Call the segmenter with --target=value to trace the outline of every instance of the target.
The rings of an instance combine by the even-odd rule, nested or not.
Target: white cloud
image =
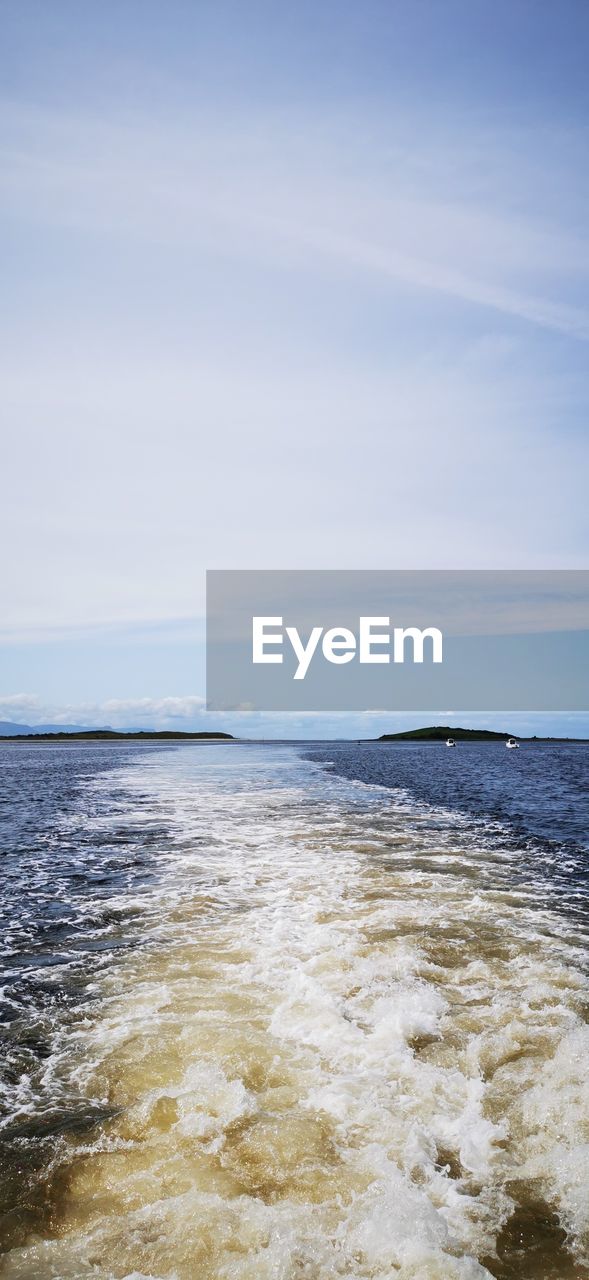
[[[24,693],[17,693],[0,696],[0,719],[11,720],[18,722],[26,722],[28,717],[39,714],[41,710],[41,702],[37,695]]]
[[[129,699],[109,699],[101,703],[99,708],[92,708],[92,714],[99,713],[117,725],[149,722],[167,727],[180,726],[181,721],[192,721],[201,715],[206,705],[204,697],[193,696],[176,697]]]
[[[109,699],[99,702],[88,702],[66,705],[57,705],[44,702],[37,694],[0,695],[0,719],[12,720],[16,723],[27,723],[78,724],[90,727],[140,728],[184,728],[186,722],[197,722],[205,710],[205,698],[198,696],[127,699]]]
[[[382,733],[399,731],[441,721],[456,722],[455,713],[396,713],[374,710],[354,714],[305,712],[290,714],[253,712],[207,713],[203,698],[196,695],[172,698],[109,699],[102,702],[59,705],[45,703],[35,694],[0,695],[0,718],[23,724],[77,725],[98,728],[194,731],[224,731],[239,737],[257,739],[297,739],[376,738]],[[565,714],[524,715],[460,713],[460,722],[463,726],[495,728],[526,734],[589,736],[589,718],[585,713]]]

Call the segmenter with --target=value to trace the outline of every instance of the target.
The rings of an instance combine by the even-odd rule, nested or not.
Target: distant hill
[[[480,729],[474,729],[446,726],[431,726],[392,734],[384,734],[374,741],[434,741],[445,740],[450,736],[456,741],[462,740],[479,741],[504,741],[512,735],[508,731],[502,732]]]
[[[0,720],[0,736],[26,736],[34,734],[53,733],[90,732],[90,729],[80,724],[48,724],[32,725]]]
[[[232,734],[219,732],[182,732],[173,730],[167,731],[116,731],[108,729],[82,729],[75,727],[71,730],[64,726],[54,727],[47,729],[18,725],[12,733],[5,732],[1,735],[8,739],[19,739],[39,741],[59,741],[86,740],[90,741],[131,740],[221,740],[237,741]]]
[[[528,737],[521,735],[481,729],[467,729],[459,727],[443,726],[432,726],[393,734],[383,734],[377,739],[366,739],[362,741],[369,743],[402,741],[413,742],[431,742],[444,741],[450,736],[456,741],[503,741],[512,736],[521,742],[562,744],[587,744],[589,739],[583,738],[539,736],[535,735]]]

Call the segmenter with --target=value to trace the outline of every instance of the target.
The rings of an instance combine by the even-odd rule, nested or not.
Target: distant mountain
[[[84,732],[91,731],[83,725],[75,724],[51,724],[31,725],[7,721],[0,721],[0,736],[16,736],[45,733]]]

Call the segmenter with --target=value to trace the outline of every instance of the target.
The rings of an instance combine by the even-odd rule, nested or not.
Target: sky
[[[0,719],[164,727],[214,727],[204,708],[204,575],[207,568],[583,568],[587,566],[587,472],[588,240],[589,6],[582,0],[381,0],[285,3],[120,0],[82,6],[76,0],[0,2],[0,178],[2,189],[0,363],[2,382]],[[272,720],[252,719],[251,732],[332,733],[332,722]],[[342,717],[337,730],[358,734],[365,722]]]

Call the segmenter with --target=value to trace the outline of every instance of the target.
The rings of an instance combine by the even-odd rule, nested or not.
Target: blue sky
[[[0,719],[202,725],[204,572],[205,568],[586,567],[588,305],[587,164],[589,9],[582,0],[348,3],[69,3],[2,5],[1,130],[3,289],[0,312],[4,421],[1,520],[5,558],[0,585]]]

